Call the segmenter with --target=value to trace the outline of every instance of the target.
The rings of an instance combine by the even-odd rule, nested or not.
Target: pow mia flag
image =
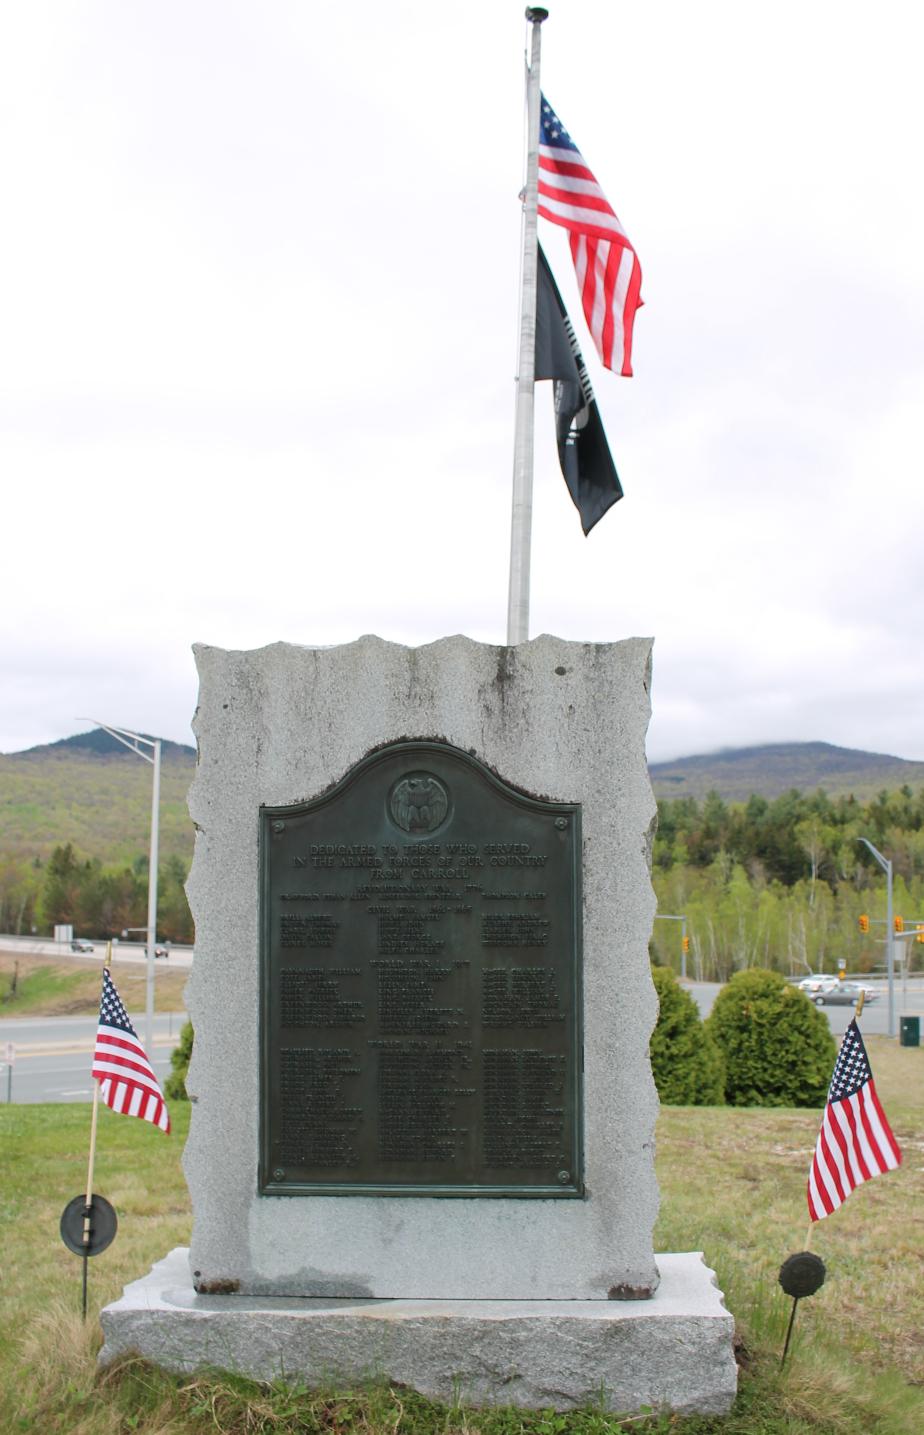
[[[614,503],[624,495],[609,449],[591,384],[574,331],[541,246],[539,252],[535,361],[535,379],[553,379],[556,432],[561,470],[573,501],[578,510],[585,536]]]

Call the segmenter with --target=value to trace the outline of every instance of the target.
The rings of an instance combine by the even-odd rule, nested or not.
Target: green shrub
[[[193,1047],[194,1033],[191,1021],[186,1021],[181,1029],[178,1044],[171,1054],[171,1065],[173,1069],[164,1084],[164,1094],[168,1099],[181,1100],[189,1100],[185,1083]]]
[[[678,982],[672,970],[665,967],[653,967],[652,975],[659,1000],[659,1016],[649,1047],[652,1069],[661,1102],[670,1105],[719,1105],[724,1103],[724,1069],[721,1054],[710,1036],[706,1034],[695,1000]]]
[[[725,1059],[725,1101],[734,1106],[822,1106],[831,1077],[837,1050],[826,1016],[801,991],[787,983],[782,974],[757,968],[736,973],[718,995],[704,1027],[713,1036]]]

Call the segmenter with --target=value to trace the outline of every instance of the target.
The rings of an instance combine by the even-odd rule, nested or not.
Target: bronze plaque
[[[394,743],[360,762],[325,795],[309,803],[261,810],[262,1009],[261,1016],[261,1193],[276,1195],[582,1196],[582,1158],[580,930],[580,807],[536,799],[517,791],[464,751],[435,741]]]

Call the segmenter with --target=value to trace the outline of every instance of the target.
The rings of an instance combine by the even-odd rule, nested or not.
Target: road
[[[58,1018],[8,1018],[0,1021],[0,1104],[7,1100],[8,1082],[13,1103],[64,1102],[90,1101],[92,1094],[90,1067],[96,1020],[94,1016]],[[155,1015],[153,1065],[160,1080],[170,1069],[170,1053],[176,1044],[185,1013]],[[882,994],[878,1000],[865,1006],[861,1024],[865,1034],[887,1035],[888,1019],[887,982],[874,980],[866,982]],[[896,1023],[903,1012],[924,1014],[924,980],[910,981],[905,995],[900,982],[895,985]],[[689,983],[689,988],[703,1016],[708,1014],[721,987],[718,983]],[[824,1006],[823,1010],[836,1037],[843,1034],[853,1014],[852,1008]],[[11,1041],[16,1049],[11,1084],[9,1069],[3,1058]],[[143,1030],[144,1015],[131,1014],[136,1030]]]
[[[861,1017],[862,1032],[872,1035],[888,1035],[888,984],[884,980],[863,978],[864,984],[875,989],[880,994],[877,1000],[866,1004]],[[904,1013],[924,1015],[924,980],[918,978],[909,980],[907,994],[903,993],[901,981],[895,982],[896,1033],[898,1029],[898,1018]],[[688,988],[696,1001],[701,1015],[705,1017],[710,1010],[722,985],[715,983],[687,983]],[[853,1015],[853,1007],[826,1005],[820,1008],[828,1018],[832,1033],[836,1036],[843,1035]]]
[[[94,942],[92,953],[72,953],[69,943],[59,943],[51,939],[0,934],[0,946],[11,953],[21,952],[25,955],[47,956],[54,958],[83,959],[99,962],[105,958],[107,945],[105,941]],[[146,951],[142,943],[125,941],[113,943],[113,956],[120,961],[146,963]],[[193,959],[193,947],[170,945],[168,958],[159,959],[161,964],[185,968],[191,967]]]
[[[0,1059],[0,1103],[7,1102],[9,1090],[13,1102],[19,1104],[90,1101],[92,1097],[91,1062],[97,1019],[91,1016],[58,1018],[10,1018],[0,1021],[0,1058],[5,1058],[10,1042],[14,1048],[12,1072],[8,1062]],[[148,1054],[160,1082],[170,1070],[170,1057],[186,1013],[156,1014],[154,1021],[154,1051]],[[136,1030],[143,1029],[144,1015],[132,1013],[131,1018]]]

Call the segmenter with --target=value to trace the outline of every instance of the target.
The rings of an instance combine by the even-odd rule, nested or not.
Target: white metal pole
[[[153,775],[147,930],[148,943],[147,948],[145,1045],[149,1060],[153,1060],[155,956],[158,884],[160,777],[161,763],[161,740],[154,740]]]
[[[94,718],[80,720],[93,722],[153,767],[153,777],[147,920],[146,1011],[145,1044],[150,1059],[152,1055],[153,1035],[157,898],[160,781],[161,765],[161,740],[148,738],[130,730],[114,728]],[[142,745],[152,749],[150,756],[142,750]]]
[[[894,964],[893,913],[893,869],[891,860],[886,859],[883,864],[885,868],[887,879],[887,921],[886,950],[888,985],[888,1034],[890,1038],[895,1037],[895,1009]]]
[[[527,85],[527,109],[528,123],[527,168],[524,207],[519,359],[517,381],[507,636],[507,643],[511,646],[527,640],[529,632],[530,561],[532,503],[535,350],[537,283],[538,158],[539,136],[541,26],[549,12],[537,7],[528,7],[525,16],[532,26],[530,62]]]

